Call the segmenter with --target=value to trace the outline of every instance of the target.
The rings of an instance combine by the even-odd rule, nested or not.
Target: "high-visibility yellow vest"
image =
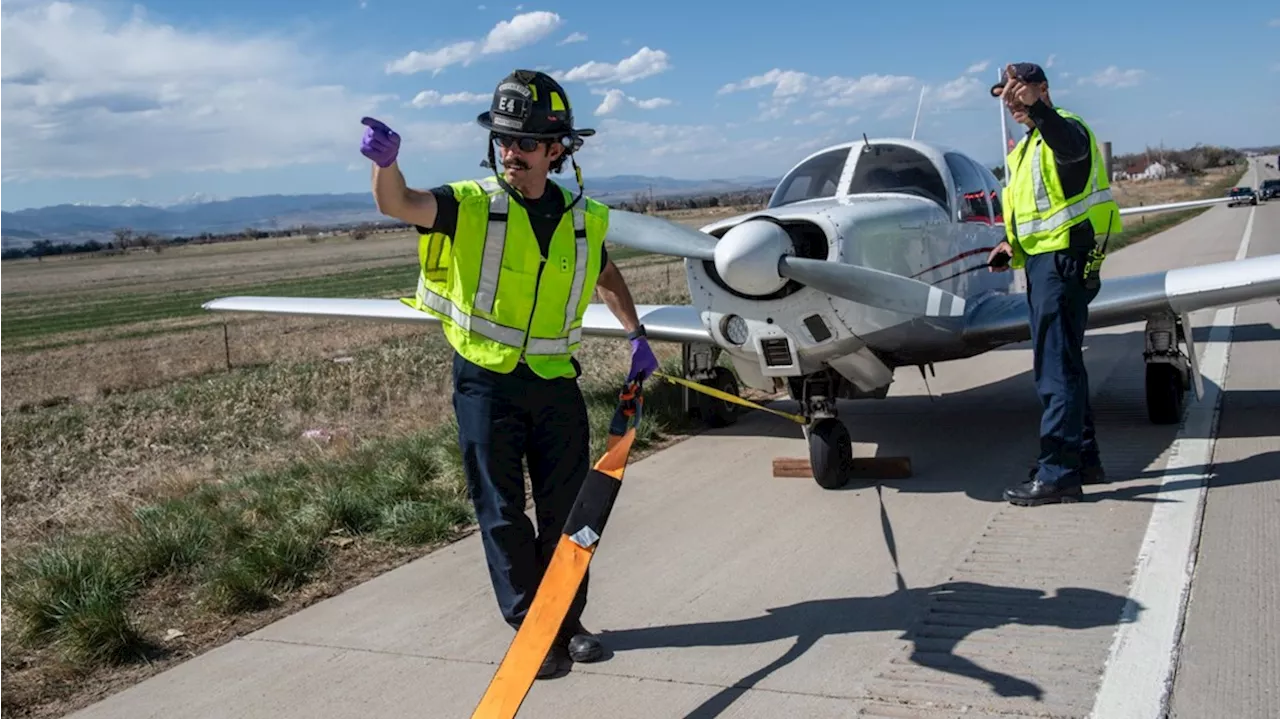
[[[571,355],[581,346],[582,318],[590,303],[600,271],[603,244],[608,226],[608,207],[585,197],[562,217],[552,238],[545,262],[524,206],[512,201],[491,176],[482,180],[449,183],[458,201],[457,227],[453,237],[436,232],[419,237],[420,272],[416,296],[401,301],[440,319],[447,339],[457,352],[478,366],[508,374],[523,360],[541,378],[576,377]],[[573,195],[559,188],[568,204]]]
[[[1022,139],[1009,155],[1010,180],[1003,192],[1003,201],[1006,236],[1013,249],[1012,268],[1024,267],[1027,256],[1068,248],[1071,227],[1085,221],[1091,221],[1099,245],[1108,232],[1113,235],[1123,229],[1118,206],[1112,196],[1103,160],[1092,131],[1079,115],[1054,107],[1060,116],[1079,121],[1088,133],[1092,161],[1089,179],[1080,193],[1070,197],[1065,196],[1052,151],[1036,129]]]

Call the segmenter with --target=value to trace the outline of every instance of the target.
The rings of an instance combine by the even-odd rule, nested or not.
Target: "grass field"
[[[409,233],[354,240],[347,236],[249,241],[103,256],[61,257],[3,263],[3,314],[3,717],[57,716],[433,549],[470,531],[471,516],[458,463],[447,380],[450,351],[436,328],[317,319],[216,315],[200,310],[202,301],[230,294],[390,297],[411,294],[416,282],[416,241]],[[581,351],[597,456],[617,385],[630,360],[626,342],[592,338]],[[638,303],[687,302],[688,294],[681,262],[613,249]],[[651,386],[640,448],[648,452],[692,431],[670,386]],[[1167,182],[1117,186],[1122,204],[1162,202],[1183,195],[1220,195],[1235,179],[1220,172],[1196,187]],[[670,217],[693,227],[744,208],[671,212]],[[1117,242],[1130,242],[1178,220],[1135,221]],[[674,370],[679,348],[658,343],[654,348]]]

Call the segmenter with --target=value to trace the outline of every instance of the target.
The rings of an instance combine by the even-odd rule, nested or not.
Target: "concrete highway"
[[[1020,509],[1000,500],[1001,489],[1025,477],[1037,449],[1039,405],[1030,380],[1030,348],[1024,344],[938,367],[928,391],[915,370],[902,370],[888,400],[841,403],[858,454],[910,455],[914,477],[826,492],[810,480],[771,477],[773,457],[807,455],[797,426],[757,411],[730,428],[705,433],[631,465],[591,572],[591,598],[585,620],[611,651],[608,659],[533,685],[520,717],[1039,717],[1233,717],[1280,717],[1280,611],[1266,605],[1280,590],[1280,303],[1270,302],[1192,316],[1207,396],[1200,403],[1190,394],[1183,426],[1152,426],[1145,416],[1141,323],[1090,332],[1085,353],[1109,485],[1088,487],[1083,503]],[[208,718],[469,717],[513,636],[498,617],[477,534],[149,679],[72,715],[80,719]],[[1191,221],[1110,256],[1103,278],[1251,256],[1280,253],[1280,200],[1253,207],[1216,207]]]

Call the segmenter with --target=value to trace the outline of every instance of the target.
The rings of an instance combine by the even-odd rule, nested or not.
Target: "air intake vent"
[[[762,340],[761,345],[766,365],[773,367],[777,367],[788,366],[792,364],[791,354],[788,342],[785,338],[773,338]]]

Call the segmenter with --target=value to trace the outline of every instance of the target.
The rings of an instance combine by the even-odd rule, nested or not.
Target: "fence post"
[[[224,346],[225,366],[227,371],[230,371],[231,367],[229,345],[228,324],[224,321],[223,326]]]

